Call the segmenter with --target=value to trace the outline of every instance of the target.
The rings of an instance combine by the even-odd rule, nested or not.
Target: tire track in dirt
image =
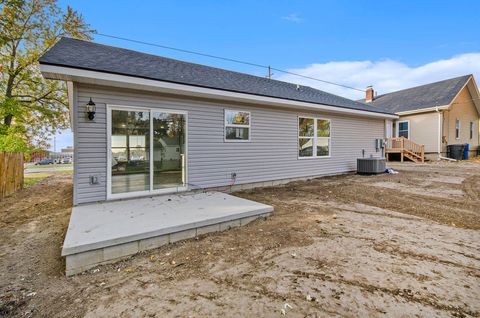
[[[391,218],[398,219],[406,220],[411,221],[418,221],[420,220],[416,217],[413,217],[401,216],[389,214],[383,213],[385,214],[372,212],[364,211],[360,211],[351,209],[341,208],[337,208],[338,211],[344,211],[359,214],[370,215],[374,216]]]
[[[446,249],[446,250],[451,252],[457,254],[461,255],[467,258],[469,258],[476,261],[480,261],[480,257],[478,257],[472,254],[468,254],[461,252],[450,249]],[[480,268],[479,269],[480,271]]]
[[[313,277],[334,283],[348,285],[358,287],[371,293],[380,292],[396,297],[400,297],[404,299],[408,302],[413,302],[432,307],[438,310],[449,312],[456,316],[465,317],[466,314],[474,317],[479,317],[480,312],[471,310],[457,306],[447,305],[434,301],[432,295],[429,297],[424,297],[417,295],[410,290],[406,289],[391,289],[357,281],[353,280],[339,279],[334,278],[327,274],[312,272],[308,272],[299,270],[295,270],[291,272],[294,275],[308,278]]]
[[[463,190],[469,199],[475,201],[479,201],[480,199],[480,176],[470,176],[472,177],[467,177],[462,183]]]
[[[249,280],[239,282],[237,278],[235,281],[228,279],[217,277],[212,277],[210,280],[214,282],[215,284],[223,286],[227,286],[236,290],[240,290],[247,293],[256,294],[258,298],[262,297],[266,297],[272,300],[278,301],[282,303],[289,301],[306,302],[304,297],[294,293],[281,294],[270,290],[265,286],[258,284],[258,282],[253,282]],[[307,309],[311,309],[305,312],[306,316],[313,309],[331,315],[340,315],[340,313],[334,311],[328,310],[323,306],[319,303],[308,301],[309,305],[313,307]],[[280,310],[277,311],[280,313]]]
[[[478,230],[480,229],[480,215],[474,211],[480,210],[480,201],[471,200],[467,201],[460,199],[447,198],[443,199],[439,198],[425,196],[421,194],[399,194],[399,191],[388,189],[384,189],[365,183],[361,185],[356,185],[349,182],[339,186],[342,190],[336,189],[332,190],[333,194],[331,199],[349,204],[356,203],[360,203],[407,214],[429,219],[449,225],[455,224],[455,226]],[[304,190],[299,186],[296,190],[298,196],[304,195]]]
[[[416,253],[400,249],[399,247],[391,244],[382,243],[380,244],[373,245],[373,249],[381,253],[387,253],[393,255],[400,255],[404,257],[410,257],[418,260],[427,261],[435,263],[441,263],[445,265],[448,265],[474,271],[480,271],[480,268],[476,268],[471,266],[460,264],[450,261],[441,259],[434,256]]]

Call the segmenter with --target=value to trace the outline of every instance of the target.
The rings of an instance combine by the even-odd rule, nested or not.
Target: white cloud
[[[394,91],[437,81],[467,74],[473,74],[476,79],[480,78],[480,53],[468,53],[455,56],[449,59],[445,59],[431,62],[417,67],[412,67],[400,62],[394,60],[388,59],[376,61],[349,61],[331,62],[320,64],[312,64],[303,68],[287,70],[292,72],[361,89],[365,89],[368,85],[372,85],[378,94],[382,94]],[[287,74],[274,77],[277,79],[317,88],[338,95],[354,99],[359,99],[364,97],[364,93],[307,79],[292,75]]]
[[[292,22],[299,23],[303,21],[303,20],[298,14],[294,13],[293,13],[286,16],[282,17],[283,20],[286,20]]]

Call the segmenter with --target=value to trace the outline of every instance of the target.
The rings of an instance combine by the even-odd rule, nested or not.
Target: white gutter
[[[449,108],[449,105],[445,105],[441,106],[438,106],[426,108],[419,109],[407,111],[400,112],[396,112],[397,115],[402,116],[406,115],[422,113],[427,112],[437,111],[438,112],[440,110],[445,110]]]
[[[454,159],[441,156],[439,156],[438,160],[445,160],[455,162],[459,161],[455,159]]]
[[[173,83],[161,81],[95,71],[85,70],[75,68],[59,66],[41,64],[40,69],[44,78],[91,84],[117,87],[121,88],[145,90],[157,92],[187,96],[243,102],[275,106],[285,108],[299,108],[308,110],[323,111],[344,114],[350,114],[367,117],[396,119],[399,116],[393,115],[366,111],[298,101],[289,100],[280,98],[261,96],[243,93],[231,92],[217,89],[198,87],[189,85]]]

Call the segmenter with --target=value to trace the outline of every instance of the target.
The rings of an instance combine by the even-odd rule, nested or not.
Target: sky
[[[478,21],[480,1],[398,1],[344,1],[340,0],[324,1],[208,1],[130,1],[60,0],[59,5],[64,8],[68,5],[82,14],[86,22],[99,33],[106,34],[195,51],[260,64],[362,89],[370,85],[380,94],[471,73],[478,79],[480,75],[480,25]],[[265,69],[193,55],[95,35],[94,41],[101,43],[262,76],[266,75]],[[310,86],[353,99],[364,97],[362,92],[275,72],[272,78]],[[56,136],[56,150],[73,144],[71,132],[67,130]]]

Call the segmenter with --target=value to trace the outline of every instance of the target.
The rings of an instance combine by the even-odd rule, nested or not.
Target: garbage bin
[[[465,145],[463,144],[456,144],[452,145],[447,145],[447,157],[450,158],[458,160],[462,160],[464,156],[464,151]]]
[[[468,160],[469,156],[469,145],[468,143],[463,146],[465,146],[464,149],[463,159],[466,160]]]

